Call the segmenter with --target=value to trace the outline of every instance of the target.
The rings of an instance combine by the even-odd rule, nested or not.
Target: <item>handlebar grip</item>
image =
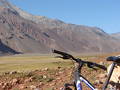
[[[73,56],[67,53],[56,50],[52,50],[53,53],[59,54],[63,56],[64,57],[60,57],[60,58],[67,59],[72,59],[70,58],[75,59]]]
[[[108,70],[107,69],[104,65],[96,64],[95,62],[95,66],[100,68],[104,70]]]
[[[88,67],[93,68],[95,66],[104,70],[108,70],[107,69],[105,66],[95,63],[87,61],[86,64],[87,62]]]

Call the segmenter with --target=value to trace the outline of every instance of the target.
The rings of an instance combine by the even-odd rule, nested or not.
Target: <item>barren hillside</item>
[[[56,49],[62,50],[70,52],[88,53],[92,53],[99,52],[97,53],[110,52],[115,52],[120,50],[120,43],[118,43],[118,39],[117,39],[106,33],[102,30],[101,29],[96,27],[92,27],[80,25],[68,24],[62,21],[53,19],[50,19],[43,16],[36,16],[29,14],[22,10],[11,4],[5,0],[0,0],[0,38],[3,44],[4,44],[10,48],[18,52],[27,53],[50,53],[51,49],[55,48]]]

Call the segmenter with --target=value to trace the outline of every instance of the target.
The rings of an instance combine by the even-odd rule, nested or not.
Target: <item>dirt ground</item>
[[[60,65],[53,68],[52,69],[47,67],[42,69],[41,68],[26,72],[13,71],[9,72],[5,72],[0,75],[0,90],[62,90],[62,87],[63,89],[65,83],[72,83],[73,81],[72,76],[74,69],[74,65],[72,62],[71,65],[67,64],[64,64],[69,66],[63,67],[61,63]],[[105,80],[105,78],[98,78],[106,75],[106,71],[102,70],[98,68],[95,70],[91,69],[86,66],[84,66],[84,68],[82,70],[82,75],[88,79],[93,85],[101,90],[103,84]],[[83,58],[86,59],[90,61],[105,65],[106,66],[107,66],[111,63],[105,60],[107,56],[112,56],[107,54],[106,55],[91,57],[87,57]],[[87,86],[83,84],[83,90],[90,90]],[[116,54],[111,54],[114,55]],[[72,86],[71,88],[73,88]]]

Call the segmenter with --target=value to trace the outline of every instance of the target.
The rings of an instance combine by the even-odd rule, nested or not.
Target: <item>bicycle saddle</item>
[[[112,61],[118,63],[120,63],[120,56],[111,56],[107,58],[107,61]]]

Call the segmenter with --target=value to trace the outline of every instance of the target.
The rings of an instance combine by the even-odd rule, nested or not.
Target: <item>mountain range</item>
[[[120,50],[120,39],[118,39],[118,37],[120,38],[120,33],[119,35],[115,34],[111,35],[105,32],[101,29],[97,27],[92,27],[81,25],[69,24],[64,22],[60,20],[55,19],[51,19],[44,16],[37,16],[30,14],[26,12],[14,5],[9,3],[7,0],[0,0],[0,53],[3,54],[7,54],[28,53],[50,53],[51,51],[51,49],[56,49],[65,51],[69,52],[80,53],[100,53],[119,52]],[[2,48],[5,47],[7,48]]]

